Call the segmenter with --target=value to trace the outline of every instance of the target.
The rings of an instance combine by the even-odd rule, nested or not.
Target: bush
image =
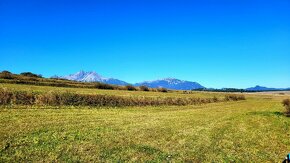
[[[94,88],[101,89],[107,89],[112,90],[116,88],[112,85],[107,84],[103,83],[102,83],[96,82],[98,83],[94,83]]]
[[[11,103],[11,101],[13,94],[12,92],[7,90],[8,89],[3,88],[1,89],[0,90],[0,105],[7,105]]]
[[[30,77],[41,78],[42,78],[42,75],[35,74],[30,72],[24,72],[19,75]]]
[[[158,88],[157,91],[160,92],[167,92],[169,91],[165,88]]]
[[[35,102],[35,97],[36,97],[34,93],[30,92],[21,91],[17,91],[13,93],[12,100],[11,102],[14,104],[21,105],[33,105]]]
[[[215,95],[213,98],[213,102],[218,102],[219,100]]]
[[[149,91],[149,88],[146,86],[141,86],[138,88],[142,91]]]
[[[225,95],[225,101],[232,101],[245,100],[246,99],[244,95],[240,95],[230,94],[229,95]]]
[[[290,99],[284,99],[282,102],[282,103],[286,110],[286,112],[285,112],[287,116],[290,116]]]
[[[0,90],[0,105],[18,104],[21,105],[33,105],[35,101],[35,94],[23,91],[13,91],[3,88],[1,89]]]
[[[192,92],[190,91],[183,91],[183,94],[192,94]]]
[[[130,85],[125,86],[125,89],[131,91],[136,91],[137,90],[134,86]]]

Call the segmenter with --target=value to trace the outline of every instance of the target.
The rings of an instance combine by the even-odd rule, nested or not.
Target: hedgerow
[[[245,98],[239,95],[228,95],[223,99],[219,99],[215,97],[211,98],[206,98],[190,97],[186,98],[172,97],[155,97],[135,96],[123,97],[125,96],[107,95],[98,94],[100,95],[80,94],[68,92],[58,92],[52,91],[45,93],[38,93],[27,91],[19,91],[2,88],[0,90],[0,105],[39,105],[60,106],[64,105],[75,106],[109,106],[113,107],[130,106],[149,106],[172,105],[176,105],[180,106],[185,105],[194,105],[210,103],[225,101],[233,101],[244,100]]]

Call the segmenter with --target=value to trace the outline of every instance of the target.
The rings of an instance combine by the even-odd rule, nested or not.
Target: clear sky
[[[0,0],[0,70],[7,70],[17,73],[29,71],[47,76],[72,74],[80,70],[95,71],[104,76],[117,78],[131,83],[168,77],[172,77],[185,80],[196,81],[205,86],[218,88],[227,87],[243,88],[253,86],[257,84],[270,87],[290,87],[290,0],[190,0],[186,1],[180,0],[130,0],[18,0]]]

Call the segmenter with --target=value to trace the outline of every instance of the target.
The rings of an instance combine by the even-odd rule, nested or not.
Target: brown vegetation
[[[287,115],[285,116],[290,116],[290,99],[284,99],[282,102],[282,103],[286,110],[285,114]]]
[[[131,85],[127,85],[126,87],[125,85],[125,90],[133,91],[137,91],[137,88]]]
[[[64,105],[79,106],[108,106],[112,107],[129,106],[149,106],[172,105],[194,105],[225,101],[234,101],[246,99],[239,96],[241,95],[227,95],[225,99],[219,99],[215,97],[211,98],[188,98],[166,97],[163,98],[159,97],[146,97],[142,96],[132,97],[134,96],[127,97],[111,95],[97,95],[79,94],[67,92],[63,93],[61,92],[57,92],[39,93],[24,91],[18,91],[1,88],[0,91],[0,105],[43,105],[60,106]]]
[[[245,100],[245,96],[243,95],[229,94],[227,95],[225,95],[225,101],[232,101]]]
[[[138,88],[142,91],[150,91],[148,87],[146,86],[141,86]]]
[[[169,91],[165,88],[157,88],[157,91],[160,92],[167,92]]]

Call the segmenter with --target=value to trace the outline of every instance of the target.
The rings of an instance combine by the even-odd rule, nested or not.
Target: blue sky
[[[290,87],[290,0],[196,0],[189,1],[177,0],[173,1],[143,0],[122,1],[108,0],[24,0],[20,1],[10,0],[0,0],[0,70],[7,70],[17,73],[29,71],[41,74],[47,77],[54,75],[66,75],[80,70],[95,71],[104,76],[118,78],[132,83],[147,80],[169,77],[173,77],[185,80],[196,81],[207,87],[213,87],[217,88],[228,87],[246,88],[257,84],[271,87]]]

